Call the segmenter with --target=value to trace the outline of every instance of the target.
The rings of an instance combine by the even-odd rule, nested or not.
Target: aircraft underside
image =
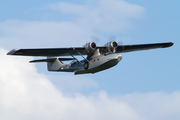
[[[94,73],[99,72],[103,70],[108,69],[118,64],[118,63],[122,58],[119,54],[117,58],[115,58],[111,59],[104,63],[102,63],[102,64],[92,68],[81,70],[79,70],[75,71],[75,75],[79,74]]]

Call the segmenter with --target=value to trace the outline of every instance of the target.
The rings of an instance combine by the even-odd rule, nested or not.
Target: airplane
[[[96,42],[90,42],[86,43],[83,47],[79,47],[61,48],[50,48],[30,49],[14,49],[8,52],[7,55],[31,56],[37,56],[46,57],[46,59],[33,60],[29,62],[31,63],[42,62],[47,62],[47,67],[48,71],[65,72],[74,72],[75,75],[81,74],[92,73],[96,73],[110,68],[116,65],[120,62],[122,58],[123,57],[117,53],[123,53],[135,51],[146,50],[160,48],[165,48],[170,47],[175,43],[171,42],[158,43],[146,44],[124,45],[118,45],[116,41],[111,41],[109,42],[103,46],[96,46]],[[75,56],[82,56],[83,60],[79,61]],[[69,64],[64,64],[63,61],[71,61]],[[71,58],[67,58],[63,56],[71,56]],[[85,58],[84,55],[88,55]]]

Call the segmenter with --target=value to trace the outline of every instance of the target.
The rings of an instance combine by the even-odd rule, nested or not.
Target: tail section
[[[41,62],[47,62],[47,67],[48,71],[58,71],[64,66],[66,65],[61,61],[65,61],[74,60],[74,58],[63,58],[51,57],[47,57],[47,59],[43,59],[35,60],[30,61],[30,63]]]
[[[61,70],[59,69],[65,65],[65,64],[62,63],[58,58],[54,58],[54,61],[47,62],[47,67],[48,71],[56,71]]]

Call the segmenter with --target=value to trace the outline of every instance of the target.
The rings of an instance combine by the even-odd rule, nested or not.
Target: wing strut
[[[91,64],[90,61],[85,58],[81,53],[77,51],[79,55],[83,57],[87,62]]]
[[[76,58],[71,54],[70,55],[75,59],[83,66],[83,64]]]

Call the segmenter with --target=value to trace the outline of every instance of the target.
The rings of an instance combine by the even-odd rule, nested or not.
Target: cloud
[[[63,14],[68,14],[72,16],[74,16],[70,19],[72,20],[78,24],[80,26],[94,30],[104,32],[117,32],[121,31],[121,32],[126,29],[132,27],[132,20],[141,18],[143,16],[144,8],[134,4],[131,4],[122,0],[110,0],[112,1],[106,0],[99,0],[96,2],[83,4],[81,5],[77,4],[73,4],[66,2],[60,2],[56,4],[49,4],[48,7],[53,10],[58,11]]]
[[[147,93],[143,93],[145,94],[139,93],[135,93],[127,95],[126,95],[121,98],[120,99],[127,102],[132,108],[132,109],[136,109],[136,113],[137,112],[143,116],[145,118],[149,120],[156,120],[160,119],[167,120],[171,119],[178,120],[180,117],[180,115],[178,114],[180,110],[180,92],[178,91],[174,91],[176,92],[170,93],[157,92]]]
[[[64,94],[70,96],[68,95],[75,96],[73,95],[80,91],[81,92],[85,93],[91,91],[95,91],[93,90],[99,89],[99,87],[98,82],[88,77],[81,75],[83,76],[74,76],[73,72],[72,74],[68,73],[70,74],[65,74],[61,73],[59,77],[59,75],[48,75],[48,79],[52,82],[54,86],[64,93]]]
[[[141,18],[143,15],[144,8],[134,4],[131,4],[122,0],[114,0],[110,1],[106,0],[101,0],[94,2],[90,3],[88,2],[84,4],[74,4],[67,2],[60,2],[53,4],[48,4],[44,10],[49,12],[43,12],[43,15],[39,15],[40,18],[46,14],[52,13],[55,16],[59,16],[57,20],[49,21],[49,16],[42,21],[33,21],[11,20],[7,20],[4,22],[0,23],[0,35],[1,46],[9,49],[23,47],[23,48],[28,47],[28,48],[41,47],[62,47],[79,46],[83,46],[87,42],[91,41],[90,36],[95,35],[100,36],[100,39],[105,39],[106,42],[108,36],[113,33],[119,33],[124,31],[130,28],[134,25],[133,24],[132,20]]]
[[[134,118],[138,118],[136,112],[131,109],[126,103],[120,102],[114,99],[110,99],[105,92],[101,92],[91,96],[91,95],[87,97],[81,94],[76,94],[76,97],[72,98],[63,96],[63,93],[56,88],[44,74],[38,74],[34,65],[28,63],[29,58],[19,57],[6,56],[7,51],[0,49],[0,60],[1,60],[0,64],[1,68],[0,73],[0,114],[0,119],[20,119],[18,120],[25,119],[42,119],[46,120],[51,119],[79,119],[107,119],[112,118],[116,119],[121,118],[127,118],[129,119]],[[69,78],[70,77],[65,77],[62,79],[73,79],[73,77]],[[122,111],[120,113],[117,111]]]
[[[67,120],[72,119],[79,119],[77,120],[85,119],[89,120],[96,119],[100,119],[107,120],[111,119],[136,120],[157,120],[161,119],[168,120],[171,118],[174,120],[180,119],[179,110],[180,112],[180,92],[177,91],[169,94],[161,92],[145,93],[135,93],[123,95],[110,96],[104,91],[94,92],[87,96],[80,93],[74,94],[74,97],[70,97],[64,96],[64,93],[56,88],[50,81],[48,76],[38,73],[34,65],[27,62],[32,58],[22,57],[6,56],[7,51],[3,49],[0,49],[0,67],[1,65],[0,74],[0,119],[4,119],[9,120],[16,119],[21,120],[28,119],[26,120],[35,119],[33,120],[40,119],[48,120],[51,119],[63,119]],[[80,78],[75,78],[79,83],[83,81],[79,79],[87,79],[84,77]],[[65,76],[61,79],[74,79],[73,76],[67,77]],[[91,82],[91,79],[87,80]],[[94,87],[93,83],[91,87]],[[80,83],[80,87],[82,87]]]
[[[1,24],[2,37],[0,37],[0,39],[2,42],[1,44],[5,47],[52,47],[61,47],[73,45],[76,46],[80,44],[80,42],[82,46],[86,42],[82,40],[86,38],[90,32],[87,30],[84,31],[81,27],[79,27],[76,25],[69,22],[28,22],[9,20]]]

